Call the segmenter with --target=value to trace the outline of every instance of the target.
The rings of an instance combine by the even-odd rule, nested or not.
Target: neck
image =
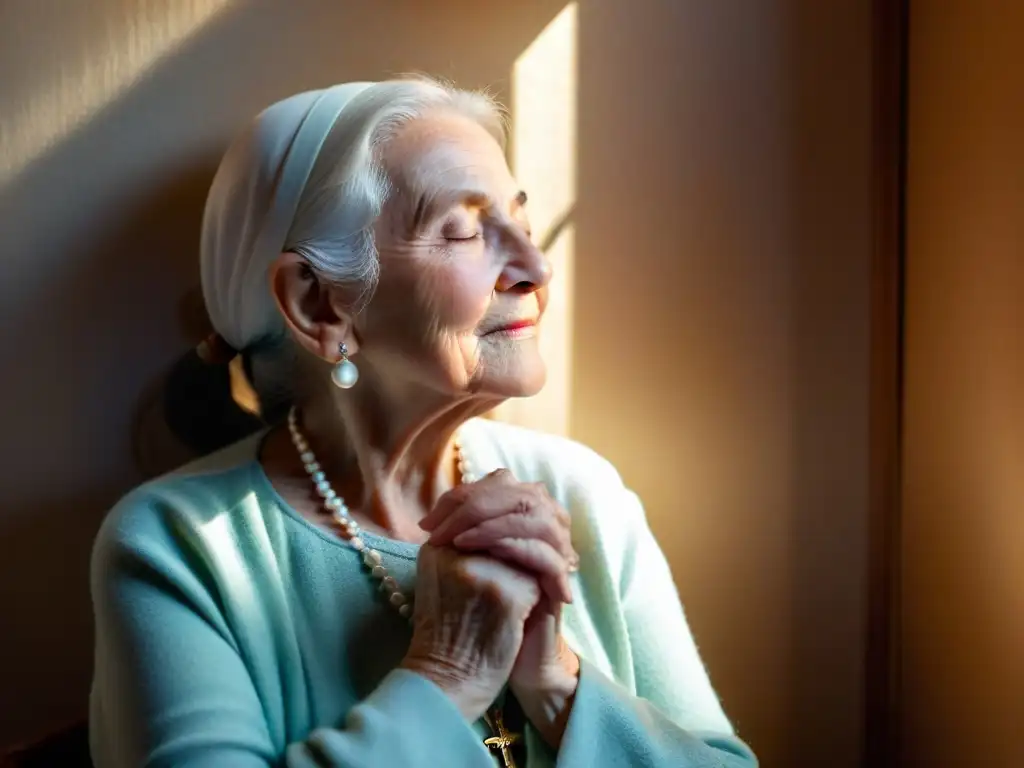
[[[476,396],[445,398],[406,394],[401,397],[383,397],[381,388],[362,386],[348,392],[330,388],[300,405],[300,423],[329,480],[364,522],[398,538],[407,538],[418,530],[416,523],[431,510],[439,497],[457,483],[452,444],[459,427],[471,418],[481,415],[496,406],[500,401]]]

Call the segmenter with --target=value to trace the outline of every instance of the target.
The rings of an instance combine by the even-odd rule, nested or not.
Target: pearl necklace
[[[288,415],[288,426],[292,440],[303,464],[323,502],[324,509],[330,514],[345,539],[362,557],[372,579],[380,580],[379,589],[386,594],[389,603],[396,608],[403,618],[412,619],[412,600],[401,592],[397,582],[386,570],[379,552],[369,547],[361,537],[359,524],[352,518],[344,501],[332,488],[298,424],[297,409],[293,406]],[[506,729],[500,708],[495,708],[483,716],[484,720],[495,735],[483,741],[490,750],[499,750],[505,768],[516,768],[510,747],[522,740],[522,734],[512,733]],[[456,437],[454,446],[462,484],[474,483],[475,477],[470,464],[462,449],[460,439]]]
[[[293,406],[288,415],[288,426],[292,441],[307,472],[323,502],[323,508],[327,511],[349,545],[362,555],[363,562],[369,570],[370,577],[379,581],[379,588],[386,596],[388,601],[405,618],[411,618],[412,612],[411,599],[402,593],[397,582],[383,565],[381,553],[368,546],[361,536],[361,527],[351,516],[345,501],[334,491],[298,424],[297,409]],[[460,441],[457,436],[454,445],[462,484],[469,484],[475,480],[470,464],[462,450]]]

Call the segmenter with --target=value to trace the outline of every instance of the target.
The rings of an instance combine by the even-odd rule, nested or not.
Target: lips
[[[538,322],[534,319],[525,319],[508,322],[489,330],[485,335],[501,333],[512,333],[535,327]]]

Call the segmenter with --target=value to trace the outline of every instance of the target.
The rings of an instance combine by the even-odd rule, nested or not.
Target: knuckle
[[[495,470],[487,476],[499,482],[507,482],[514,479],[510,470],[503,467]]]
[[[534,500],[528,496],[521,496],[516,499],[512,512],[514,515],[524,516],[530,514],[534,509],[536,505]]]
[[[571,557],[574,553],[574,549],[571,538],[567,533],[564,532],[558,539],[558,543],[560,551]]]

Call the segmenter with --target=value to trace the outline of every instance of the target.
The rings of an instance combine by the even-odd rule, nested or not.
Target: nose
[[[500,292],[513,291],[524,293],[531,293],[544,287],[550,282],[552,275],[551,263],[542,251],[534,245],[527,234],[517,227],[515,231],[508,235],[507,249],[507,260],[496,284],[496,290]]]

